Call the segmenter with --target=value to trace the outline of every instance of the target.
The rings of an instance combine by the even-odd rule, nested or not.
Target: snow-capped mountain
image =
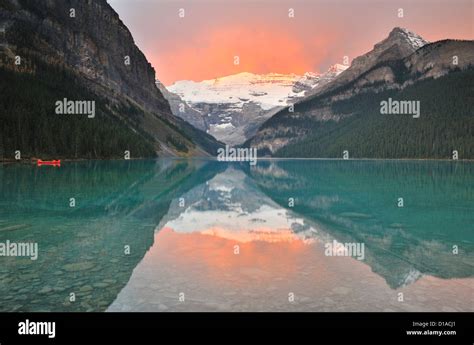
[[[167,97],[176,115],[201,129],[206,131],[217,139],[231,145],[241,144],[253,135],[261,124],[279,110],[303,97],[310,91],[314,90],[332,80],[348,67],[341,65],[334,65],[324,74],[307,73],[303,76],[295,74],[283,74],[273,73],[260,75],[246,72],[199,82],[183,80],[177,82],[166,88],[169,92],[179,97]],[[189,112],[188,106],[195,112]],[[177,102],[182,103],[180,108]]]
[[[331,81],[341,73],[346,70],[349,66],[338,64],[334,64],[336,65],[331,66],[327,72],[320,75],[312,72],[305,73],[303,77],[297,81],[293,87],[293,92],[298,93],[305,90],[305,97],[308,93],[312,93],[316,91],[321,87]]]
[[[177,94],[186,101],[189,105],[194,106],[203,102],[210,104],[229,104],[232,108],[239,109],[243,108],[244,104],[251,102],[258,104],[263,110],[268,110],[276,106],[282,106],[287,104],[287,98],[299,96],[292,91],[293,85],[302,77],[293,73],[288,75],[274,73],[261,75],[245,72],[237,74],[199,82],[189,81],[179,81],[169,87],[169,91]]]
[[[417,49],[427,44],[429,42],[427,41],[417,34],[405,28],[400,27],[396,27],[391,34],[398,33],[399,36],[404,38],[414,49]]]
[[[353,60],[350,67],[337,79],[319,88],[316,93],[321,93],[330,89],[334,89],[346,84],[356,79],[379,64],[387,61],[396,60],[406,57],[413,53],[420,48],[429,43],[418,35],[404,28],[396,27],[389,33],[388,37],[374,45],[372,50],[358,57]]]

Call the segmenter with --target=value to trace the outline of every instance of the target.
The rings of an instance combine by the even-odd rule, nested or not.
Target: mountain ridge
[[[314,128],[329,126],[327,130],[333,131],[339,124],[350,127],[347,121],[341,121],[355,114],[360,114],[368,102],[358,104],[355,100],[356,95],[375,95],[387,90],[392,90],[394,96],[405,88],[424,80],[441,78],[457,70],[467,70],[474,65],[474,42],[462,40],[445,40],[429,43],[421,39],[414,40],[416,44],[406,38],[406,29],[394,28],[387,38],[375,45],[373,50],[354,60],[351,66],[336,78],[319,89],[317,93],[311,95],[295,104],[293,113],[287,109],[283,109],[261,125],[256,135],[243,145],[255,147],[265,154],[273,155],[286,146],[299,142],[303,143],[306,136],[311,135],[313,145],[317,145],[317,141],[312,133]],[[341,102],[350,103],[352,107],[341,112],[336,109]],[[470,99],[458,99],[460,113],[465,113],[462,103],[466,103]],[[376,113],[378,105],[372,103],[370,113]],[[287,149],[284,156],[288,154],[297,155],[297,151]],[[425,102],[438,102],[441,100],[434,100],[424,97]],[[453,63],[453,56],[457,56],[459,60],[455,66]],[[314,129],[315,133],[323,134],[322,129]],[[318,154],[322,154],[320,150],[313,146]],[[333,137],[334,141],[342,139],[338,137]],[[363,157],[381,158],[368,155]],[[370,138],[371,134],[367,131],[366,135]],[[381,144],[373,142],[374,147]],[[440,154],[432,152],[437,158]],[[337,156],[342,158],[342,151]],[[308,157],[308,153],[304,153],[304,157]],[[424,126],[431,126],[427,122]],[[326,157],[327,153],[322,155]]]
[[[0,25],[3,29],[3,39],[0,45],[0,65],[5,73],[13,72],[18,78],[30,76],[31,83],[42,82],[34,77],[41,73],[45,83],[41,87],[32,85],[34,93],[49,92],[48,98],[43,101],[39,108],[22,106],[23,123],[28,122],[29,132],[7,130],[3,133],[2,156],[9,157],[13,150],[22,148],[25,155],[56,155],[68,159],[73,150],[67,147],[67,136],[74,132],[76,150],[73,158],[96,158],[119,157],[127,147],[113,148],[117,143],[106,142],[112,138],[99,133],[113,127],[130,137],[140,146],[147,146],[146,150],[133,149],[132,156],[163,156],[214,155],[216,148],[221,145],[213,138],[198,130],[172,114],[169,104],[155,85],[155,71],[144,55],[136,45],[130,32],[118,15],[106,1],[83,1],[73,0],[41,2],[26,0],[17,1],[5,0],[0,5]],[[56,99],[63,99],[64,85],[72,83],[81,85],[74,97],[81,97],[85,95],[102,104],[94,125],[89,124],[73,119],[70,124],[55,117],[51,103]],[[47,121],[61,122],[59,142],[48,147],[39,143],[31,143],[29,137],[35,133],[52,137],[52,130],[46,126]],[[10,129],[18,120],[7,109],[5,121]],[[80,134],[83,130],[95,137],[94,149],[88,146],[87,139]],[[63,73],[69,75],[63,86],[54,84]],[[20,66],[14,63],[16,55],[21,57]],[[19,105],[9,101],[6,106],[14,108]],[[108,146],[107,150],[102,150],[100,145]]]

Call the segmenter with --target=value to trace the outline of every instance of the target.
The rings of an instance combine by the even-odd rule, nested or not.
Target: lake
[[[0,165],[0,244],[35,243],[38,247],[37,260],[27,256],[0,256],[0,311],[409,311],[474,311],[474,163],[441,161],[315,160],[259,160],[256,166],[201,159],[160,159],[154,160],[66,162],[59,167],[12,164]]]

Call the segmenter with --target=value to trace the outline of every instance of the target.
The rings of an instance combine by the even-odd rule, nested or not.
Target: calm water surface
[[[465,162],[293,160],[261,161],[255,166],[200,160],[162,160],[64,163],[60,168],[23,165],[0,165],[0,242],[36,242],[39,249],[37,261],[26,257],[0,257],[0,311],[474,311],[474,164]],[[327,244],[334,246],[346,243],[364,244],[363,259],[352,256],[327,256]],[[76,206],[70,208],[70,198],[75,198]],[[404,207],[398,207],[398,198],[403,198]],[[75,293],[76,301],[70,301],[71,293]]]

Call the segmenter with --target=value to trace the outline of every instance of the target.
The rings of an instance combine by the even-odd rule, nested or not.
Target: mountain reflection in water
[[[0,311],[39,311],[43,310],[86,311],[98,310],[121,311],[474,311],[474,304],[473,164],[458,162],[348,161],[302,160],[259,161],[256,167],[203,160],[159,160],[151,161],[66,163],[61,169],[49,170],[28,166],[0,166],[1,187],[0,202],[0,241],[36,241],[39,246],[39,259],[34,262],[26,258],[0,257]],[[364,260],[346,256],[325,256],[325,244],[362,242],[365,247]],[[77,207],[69,208],[69,199],[76,196]],[[77,293],[77,302],[68,301],[70,292]],[[398,197],[404,197],[404,208],[397,207]],[[124,254],[124,246],[130,246],[130,254]],[[399,301],[398,292],[403,292],[404,302]],[[459,247],[459,254],[453,254],[453,246]],[[294,207],[289,207],[289,198],[294,199]]]
[[[235,165],[182,196],[187,203],[181,208],[176,199],[158,227],[154,245],[134,272],[130,281],[109,310],[276,311],[371,311],[472,310],[474,293],[473,282],[472,234],[465,228],[456,236],[450,236],[451,230],[435,227],[427,230],[423,229],[425,212],[436,215],[428,206],[430,202],[456,202],[451,210],[440,211],[440,217],[455,211],[460,219],[454,226],[468,226],[472,202],[459,187],[469,185],[467,178],[462,179],[465,167],[458,167],[458,178],[454,178],[441,163],[433,173],[445,179],[444,188],[452,191],[448,196],[436,191],[437,184],[423,183],[424,168],[410,163],[353,162],[349,167],[345,162],[283,161],[276,163],[261,163],[254,169]],[[325,257],[325,243],[342,242],[362,241],[366,246],[367,256],[363,263],[351,257]],[[419,217],[398,208],[396,202],[398,196],[403,195],[408,200],[422,191],[427,195]],[[461,257],[452,255],[450,242],[459,244],[465,251]],[[405,186],[417,182],[412,180],[421,179],[420,189],[415,193]],[[385,208],[392,208],[381,219],[377,213],[385,203]],[[295,208],[287,207],[289,197],[296,199]],[[404,302],[398,302],[398,292],[404,292]],[[184,294],[185,303],[179,301],[179,293]],[[355,202],[362,195],[366,202]],[[134,297],[142,295],[142,303]],[[293,294],[295,301],[288,301]]]

